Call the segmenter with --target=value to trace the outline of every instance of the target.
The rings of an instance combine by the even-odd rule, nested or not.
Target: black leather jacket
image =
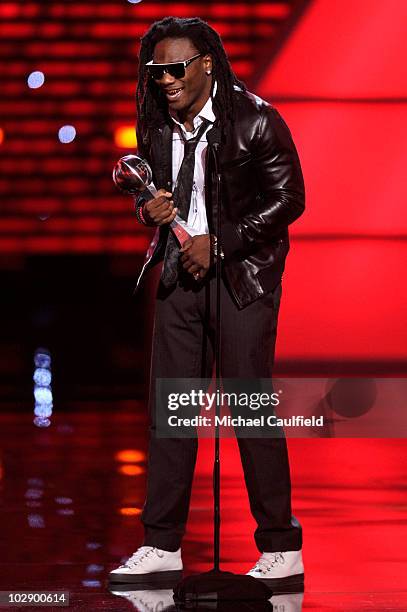
[[[243,308],[266,293],[272,290],[280,283],[289,247],[288,226],[300,216],[304,209],[304,185],[299,158],[288,127],[276,109],[260,98],[248,92],[236,91],[236,118],[219,150],[219,155],[222,183],[222,246],[224,253],[224,271],[231,294],[239,308]],[[171,190],[172,163],[171,159],[172,143],[172,126],[164,122],[155,128],[148,146],[139,145],[140,154],[148,160],[153,170],[153,179],[157,188],[161,187]],[[157,229],[153,240],[147,252],[145,262],[137,283],[138,287],[146,271],[163,258],[169,227],[165,225]],[[216,234],[216,212],[210,203],[214,200],[215,181],[213,160],[209,153],[206,165],[205,186],[207,215],[210,232]],[[144,201],[141,196],[135,205],[142,205]]]

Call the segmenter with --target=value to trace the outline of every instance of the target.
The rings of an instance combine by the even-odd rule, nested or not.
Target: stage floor
[[[139,516],[144,498],[147,441],[144,408],[141,403],[121,401],[74,403],[71,410],[61,413],[56,407],[49,427],[39,428],[33,424],[33,414],[27,406],[4,404],[0,418],[0,505],[2,536],[0,542],[0,591],[69,591],[71,610],[162,610],[172,603],[171,591],[110,593],[107,587],[107,573],[137,548],[142,538]],[[293,487],[293,509],[304,530],[305,593],[272,598],[274,609],[279,612],[324,611],[407,610],[407,529],[406,444],[404,440],[297,439],[289,441]],[[222,440],[222,569],[246,573],[258,556],[252,537],[254,523],[250,513],[235,439]],[[205,571],[211,567],[212,515],[212,440],[201,440],[187,535],[184,542],[183,555],[186,572]]]

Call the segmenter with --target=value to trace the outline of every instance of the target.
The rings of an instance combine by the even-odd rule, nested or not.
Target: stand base
[[[181,603],[185,605],[215,601],[259,601],[267,602],[272,596],[273,592],[267,585],[253,577],[245,575],[238,575],[228,572],[213,569],[208,572],[203,573],[186,577],[179,582],[174,589],[174,599],[176,603]]]

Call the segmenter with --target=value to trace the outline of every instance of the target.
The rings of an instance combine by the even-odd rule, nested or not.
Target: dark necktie
[[[174,206],[178,208],[178,215],[187,221],[189,213],[192,192],[195,163],[195,153],[197,145],[209,123],[208,119],[204,119],[196,135],[192,138],[187,140],[180,129],[181,135],[184,141],[184,157],[178,173],[177,179],[173,194]],[[172,231],[169,231],[161,276],[161,280],[166,287],[170,287],[177,282],[179,270],[179,245]]]

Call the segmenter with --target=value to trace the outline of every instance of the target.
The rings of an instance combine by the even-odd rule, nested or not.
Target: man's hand
[[[172,193],[160,188],[157,193],[157,196],[153,199],[146,202],[143,207],[143,216],[148,224],[158,226],[171,223],[174,219],[179,209],[174,208],[174,203],[171,199]]]
[[[184,269],[193,274],[199,273],[200,278],[203,278],[206,274],[210,266],[210,255],[211,249],[210,236],[208,233],[203,235],[197,235],[186,241],[180,251],[182,254],[181,259]]]

